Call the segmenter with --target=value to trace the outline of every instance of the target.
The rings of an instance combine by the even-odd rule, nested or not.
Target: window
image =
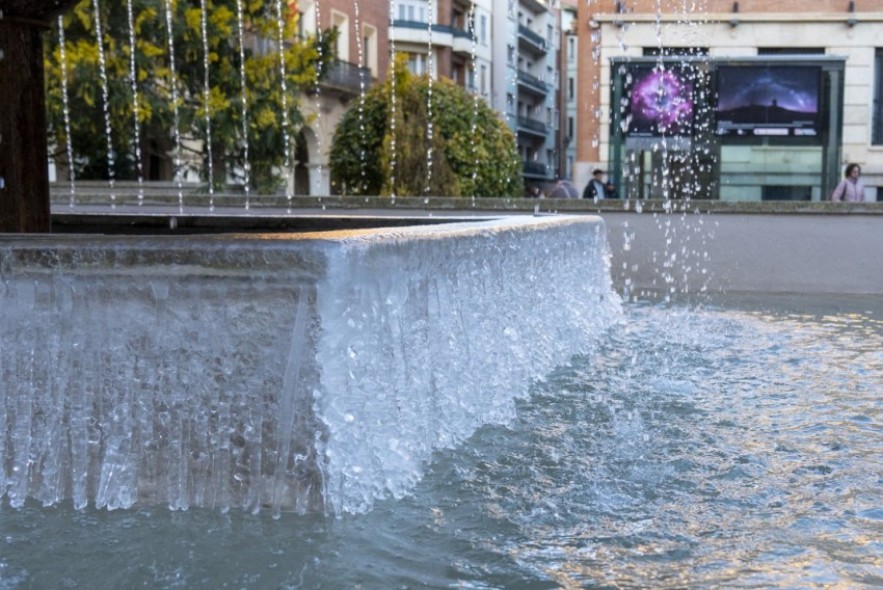
[[[487,95],[487,71],[488,69],[486,65],[482,64],[480,67],[480,92],[483,96]]]
[[[873,92],[872,121],[872,144],[877,145],[883,145],[883,48],[877,48],[875,53],[874,72],[875,78]]]
[[[363,66],[369,68],[373,77],[378,77],[378,49],[377,45],[378,41],[377,29],[370,25],[364,24],[362,33],[363,37]]]
[[[402,0],[398,6],[398,16],[399,20],[427,23],[427,6],[425,1],[417,0]]]
[[[316,16],[315,3],[311,1],[302,1],[298,6],[301,16],[298,23],[299,34],[304,38],[312,34],[316,31]]]
[[[570,116],[567,119],[567,138],[571,141],[574,137],[574,117]]]
[[[567,38],[567,61],[570,63],[575,63],[576,59],[576,38],[570,34]]]
[[[573,76],[569,76],[567,80],[568,81],[567,94],[567,101],[571,101],[575,100],[575,80]]]
[[[411,73],[420,76],[427,72],[427,55],[420,53],[408,53],[408,68]]]
[[[349,24],[347,15],[336,11],[332,11],[332,26],[336,28],[339,32],[336,42],[335,53],[335,57],[339,60],[349,62]]]
[[[480,17],[480,38],[482,45],[486,46],[488,45],[487,30],[487,15],[483,14]]]

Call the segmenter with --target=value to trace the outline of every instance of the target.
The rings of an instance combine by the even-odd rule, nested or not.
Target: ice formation
[[[515,217],[489,221],[327,234],[176,237],[0,237],[0,497],[18,507],[29,497],[50,506],[71,498],[76,507],[124,508],[139,504],[164,504],[174,509],[202,507],[342,512],[368,511],[378,498],[400,497],[413,487],[432,451],[460,443],[482,424],[512,419],[515,397],[527,395],[529,383],[588,348],[594,338],[620,317],[620,302],[611,289],[604,223],[595,217]]]

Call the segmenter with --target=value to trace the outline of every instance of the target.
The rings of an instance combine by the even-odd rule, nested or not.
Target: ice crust
[[[71,499],[76,507],[127,508],[139,504],[164,504],[173,509],[202,507],[341,512],[367,512],[378,499],[402,496],[415,486],[432,451],[461,443],[481,425],[512,420],[515,397],[527,395],[530,383],[584,350],[621,315],[620,301],[612,290],[604,223],[597,217],[513,217],[494,221],[302,236],[0,238],[0,494],[14,507],[31,498],[50,506]]]

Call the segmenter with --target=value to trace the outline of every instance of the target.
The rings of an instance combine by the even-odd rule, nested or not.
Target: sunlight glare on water
[[[883,583],[883,471],[880,393],[883,382],[883,311],[877,302],[770,298],[691,308],[645,304],[628,304],[625,320],[588,353],[535,384],[510,425],[484,427],[457,449],[437,453],[413,493],[404,499],[379,502],[371,513],[341,517],[283,515],[279,518],[203,510],[74,511],[71,507],[0,507],[0,588],[456,588],[491,589],[736,587],[741,588],[880,587]]]

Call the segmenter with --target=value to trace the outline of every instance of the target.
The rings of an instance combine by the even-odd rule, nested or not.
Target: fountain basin
[[[530,382],[579,353],[620,316],[619,298],[612,292],[604,221],[597,217],[516,217],[471,223],[325,233],[139,237],[133,236],[0,236],[0,490],[13,507],[33,498],[49,506],[71,499],[76,507],[122,508],[162,503],[172,508],[204,507],[341,512],[366,512],[378,498],[404,496],[421,476],[423,463],[435,449],[456,445],[482,424],[511,420],[516,397],[526,394]]]

